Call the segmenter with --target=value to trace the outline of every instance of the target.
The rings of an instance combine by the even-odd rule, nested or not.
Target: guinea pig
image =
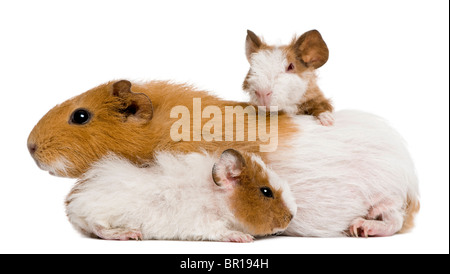
[[[250,101],[256,105],[268,107],[273,106],[277,106],[279,111],[283,111],[290,114],[305,114],[315,116],[322,125],[329,126],[335,122],[332,113],[333,107],[329,99],[325,98],[322,92],[317,85],[315,70],[322,66],[327,62],[329,54],[329,50],[320,33],[316,30],[312,30],[305,33],[298,38],[294,38],[289,45],[277,46],[268,45],[252,31],[248,30],[245,44],[246,56],[250,64],[250,69],[243,83],[243,90],[250,95]]]
[[[196,90],[190,86],[159,81],[153,81],[146,83],[132,83],[126,80],[107,82],[55,106],[40,119],[29,135],[27,145],[31,155],[40,168],[56,176],[78,178],[96,161],[111,152],[138,164],[152,159],[155,151],[166,150],[181,152],[198,152],[203,149],[209,152],[222,151],[230,147],[240,151],[259,153],[261,144],[267,142],[259,138],[255,140],[229,141],[225,140],[227,135],[225,126],[221,129],[223,138],[210,141],[192,139],[194,130],[202,132],[204,126],[212,119],[208,116],[199,115],[201,120],[199,129],[195,129],[194,117],[195,111],[193,100],[200,99],[203,113],[209,106],[216,106],[222,111],[212,118],[226,121],[227,108],[254,106],[244,103],[222,100],[203,91]],[[181,107],[188,113],[182,113],[182,119],[187,115],[190,140],[173,140],[171,132],[175,122],[180,119],[178,115],[172,116],[172,111]],[[288,115],[278,114],[278,130],[280,141],[297,131],[290,126],[290,121]],[[250,119],[244,119],[244,129],[250,128]],[[233,135],[237,137],[238,126],[233,126]],[[267,119],[268,128],[271,120]],[[256,114],[255,121],[259,118]]]
[[[181,240],[200,240],[238,242],[252,242],[254,236],[277,234],[285,230],[296,212],[297,206],[288,186],[278,175],[265,165],[261,158],[253,154],[241,153],[233,149],[227,149],[218,157],[208,153],[184,153],[157,152],[153,162],[143,167],[138,166],[126,159],[111,154],[96,162],[78,181],[66,199],[66,212],[71,223],[80,231],[85,234],[111,240],[148,239]]]
[[[414,216],[420,209],[418,181],[412,159],[401,136],[382,119],[372,114],[356,111],[345,110],[335,112],[336,121],[333,127],[319,125],[313,116],[306,115],[297,115],[292,117],[293,121],[298,124],[302,131],[298,138],[294,138],[278,148],[277,153],[270,153],[265,160],[278,175],[288,182],[298,206],[298,212],[284,233],[291,236],[333,237],[344,236],[389,236],[412,229]]]
[[[269,153],[258,153],[259,141],[176,141],[170,138],[170,129],[174,122],[170,115],[172,108],[181,105],[193,114],[193,98],[201,98],[203,106],[220,106],[221,111],[228,106],[247,106],[248,104],[221,100],[204,92],[195,91],[192,87],[161,82],[138,84],[123,80],[103,84],[54,107],[40,120],[30,134],[27,145],[33,158],[39,166],[55,175],[80,178],[97,161],[112,152],[138,166],[152,160],[156,151],[169,151],[175,153],[190,153],[205,150],[209,153],[224,150],[231,147],[239,151],[258,154],[283,179],[288,182],[298,205],[298,212],[284,233],[290,235],[323,237],[352,235],[385,236],[410,229],[413,225],[414,216],[420,208],[417,179],[412,161],[403,140],[395,130],[377,116],[357,111],[341,111],[333,113],[336,119],[333,127],[320,126],[311,115],[291,115],[278,113],[278,149]],[[203,124],[209,120],[201,120]]]
[[[411,158],[401,136],[384,121],[377,116],[357,111],[340,111],[334,113],[335,121],[333,127],[320,126],[314,117],[309,115],[290,115],[282,112],[278,113],[277,150],[263,153],[258,150],[262,140],[226,141],[222,140],[176,141],[171,138],[171,128],[175,122],[170,115],[174,107],[180,106],[190,114],[194,113],[193,98],[201,99],[203,110],[210,106],[218,106],[223,119],[225,108],[238,106],[245,107],[250,104],[222,100],[188,86],[156,81],[142,84],[121,80],[103,84],[54,107],[42,118],[31,132],[27,143],[30,153],[39,166],[55,175],[79,178],[97,161],[111,152],[137,165],[152,161],[156,151],[167,151],[179,153],[198,152],[204,150],[210,153],[224,150],[231,147],[239,151],[258,154],[282,179],[288,182],[298,205],[298,212],[284,233],[289,235],[322,237],[352,235],[385,236],[408,230],[413,226],[414,216],[420,208],[417,178]],[[190,132],[192,137],[195,131],[193,114],[190,115]],[[209,122],[208,117],[200,122],[202,126]]]

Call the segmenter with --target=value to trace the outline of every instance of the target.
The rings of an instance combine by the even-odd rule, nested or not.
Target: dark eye
[[[287,68],[287,71],[292,71],[294,68],[293,62],[292,64],[291,62]]]
[[[261,189],[260,187],[260,190],[264,196],[269,198],[273,198],[273,194],[270,188],[266,187],[262,187]]]
[[[75,124],[81,125],[85,124],[90,120],[91,116],[90,112],[84,109],[76,109],[72,114],[70,119],[70,123]]]

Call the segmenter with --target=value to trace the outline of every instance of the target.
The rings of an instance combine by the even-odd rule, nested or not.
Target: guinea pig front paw
[[[107,240],[142,240],[143,238],[141,231],[133,229],[121,228],[105,228],[101,226],[97,226],[94,230],[94,232],[99,238]]]
[[[221,241],[225,242],[229,242],[246,243],[253,242],[253,236],[237,231],[232,231],[227,233],[222,236]]]
[[[328,111],[327,111],[320,113],[317,117],[318,121],[324,126],[332,126],[334,124],[335,118],[334,120],[334,115],[330,112]]]

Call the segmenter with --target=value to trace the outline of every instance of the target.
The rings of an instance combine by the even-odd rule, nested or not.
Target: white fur
[[[340,111],[335,113],[335,125],[331,127],[320,126],[313,117],[304,115],[294,116],[293,118],[300,128],[300,134],[285,146],[279,146],[278,151],[268,155],[272,169],[288,182],[296,200],[298,207],[296,216],[286,231],[286,235],[309,236],[343,236],[350,226],[373,211],[382,210],[390,220],[390,231],[396,232],[401,229],[407,196],[416,202],[418,198],[418,184],[413,164],[402,138],[380,118],[373,115],[357,111]]]
[[[60,157],[60,158],[54,161],[50,164],[49,165],[41,163],[38,163],[38,166],[43,170],[47,171],[52,175],[64,177],[67,176],[67,171],[70,166],[71,162],[64,157]]]
[[[298,110],[297,105],[302,98],[308,87],[308,80],[306,76],[304,79],[293,73],[286,72],[286,70],[289,65],[284,52],[278,48],[271,50],[262,50],[252,54],[250,62],[251,66],[247,80],[249,88],[244,90],[250,94],[250,102],[259,105],[263,105],[256,94],[257,91],[271,91],[273,95],[269,106],[278,106],[278,109],[290,113],[295,114]],[[308,71],[305,76],[309,73]]]
[[[217,186],[212,180],[212,168],[217,158],[205,153],[173,154],[166,152],[156,153],[155,163],[149,167],[141,168],[137,167],[126,160],[110,155],[95,164],[81,179],[81,183],[75,186],[73,191],[67,198],[68,203],[66,209],[70,222],[77,228],[86,233],[93,233],[101,237],[106,230],[107,236],[116,233],[123,234],[129,231],[131,238],[156,239],[202,240],[231,241],[251,241],[252,237],[236,219],[228,206],[227,196],[231,193],[228,189]],[[291,195],[287,202],[295,214],[296,206]],[[283,184],[286,189],[286,196],[290,193],[286,183]],[[282,183],[277,184],[281,187]]]

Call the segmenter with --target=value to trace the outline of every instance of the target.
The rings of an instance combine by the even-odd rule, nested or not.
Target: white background
[[[408,1],[189,1],[24,1],[0,1],[0,68],[1,116],[2,120],[0,149],[0,253],[284,253],[449,253],[449,2],[444,0]],[[299,238],[281,237],[259,240],[250,244],[166,241],[122,242],[82,238],[66,220],[63,201],[75,180],[54,177],[38,169],[25,147],[28,134],[40,118],[54,105],[106,81],[125,78],[133,80],[171,79],[177,82],[188,82],[228,99],[246,100],[240,86],[249,68],[243,51],[247,28],[263,35],[269,43],[288,43],[295,33],[300,34],[311,29],[319,29],[330,49],[330,60],[320,70],[320,85],[327,96],[331,97],[337,110],[349,108],[365,110],[386,118],[406,139],[415,162],[420,182],[422,208],[412,233],[385,238],[356,239],[352,238]]]

